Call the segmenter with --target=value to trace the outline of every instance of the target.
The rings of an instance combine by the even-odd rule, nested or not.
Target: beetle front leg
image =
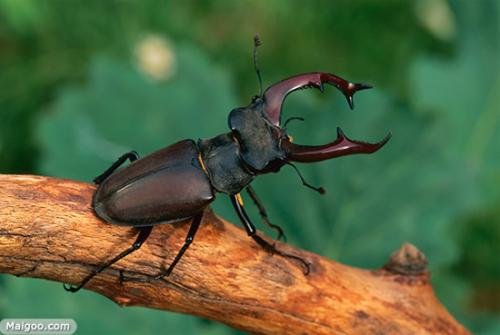
[[[268,252],[272,254],[277,254],[283,257],[294,259],[302,263],[304,267],[304,275],[308,275],[310,271],[310,264],[303,259],[301,257],[283,252],[277,249],[274,244],[271,244],[258,235],[255,227],[249,218],[242,204],[238,198],[238,195],[230,195],[231,201],[236,211],[238,216],[243,224],[248,235],[254,239],[260,246]]]
[[[127,153],[126,153],[120,157],[104,172],[100,175],[93,179],[94,184],[99,184],[101,183],[106,179],[117,169],[128,159],[131,163],[139,159],[139,154],[135,151],[131,151]]]
[[[267,212],[261,200],[259,199],[252,186],[248,185],[246,189],[248,193],[257,207],[260,215],[265,224],[276,231],[277,231],[278,235],[277,238],[278,240],[282,238],[285,243],[287,241],[286,237],[282,228],[277,225],[272,224],[269,219],[267,213]]]

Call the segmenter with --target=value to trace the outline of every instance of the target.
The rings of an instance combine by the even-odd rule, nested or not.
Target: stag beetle
[[[258,208],[265,223],[278,231],[278,238],[284,236],[281,228],[269,222],[265,209],[250,185],[253,179],[259,175],[279,171],[286,163],[295,169],[304,185],[324,194],[324,189],[314,187],[307,183],[292,162],[312,163],[346,155],[377,152],[390,138],[390,133],[379,143],[369,143],[351,140],[337,127],[337,140],[323,146],[310,146],[294,144],[286,130],[286,123],[295,118],[291,118],[281,127],[282,104],[289,93],[303,88],[316,88],[323,91],[325,83],[334,86],[344,94],[351,109],[353,108],[353,95],[358,91],[370,88],[369,85],[349,82],[333,74],[318,72],[296,75],[272,85],[263,92],[261,75],[257,65],[256,54],[260,42],[257,36],[254,40],[254,64],[260,85],[260,94],[253,97],[249,105],[234,109],[230,112],[228,120],[230,132],[207,139],[183,140],[153,153],[141,159],[134,150],[122,156],[103,173],[93,180],[98,186],[93,196],[92,206],[96,215],[108,223],[138,228],[139,232],[133,245],[97,268],[77,286],[64,286],[67,291],[76,292],[97,274],[126,256],[139,249],[149,236],[154,225],[191,220],[191,225],[184,243],[169,267],[154,277],[125,277],[120,270],[120,281],[139,281],[156,280],[169,276],[193,240],[202,220],[204,210],[214,199],[217,192],[227,194],[249,236],[268,252],[301,262],[306,276],[309,272],[310,264],[301,258],[281,251],[258,235],[244,208],[240,193],[245,188]],[[116,171],[128,159],[131,165]]]

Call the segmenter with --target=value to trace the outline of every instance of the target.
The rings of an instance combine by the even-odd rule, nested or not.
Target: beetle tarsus
[[[277,249],[274,244],[271,244],[258,235],[255,227],[249,218],[245,210],[238,200],[236,195],[231,195],[230,198],[239,218],[243,225],[248,235],[254,239],[263,249],[272,254],[277,254],[283,257],[296,260],[305,266],[304,276],[310,273],[310,266],[308,262],[301,258],[301,257],[283,252]]]
[[[281,238],[285,243],[287,240],[286,236],[284,233],[283,229],[279,226],[271,223],[268,217],[267,212],[261,200],[259,199],[252,186],[248,185],[246,189],[252,199],[254,203],[257,207],[259,211],[259,213],[264,223],[277,232],[278,234],[276,239],[280,240]]]
[[[101,265],[85,278],[82,281],[78,286],[68,286],[65,284],[63,284],[64,289],[69,292],[75,293],[81,289],[95,276],[121,259],[125,257],[135,251],[139,249],[149,236],[152,230],[152,226],[139,227],[139,233],[135,241],[132,246],[122,252],[109,261]]]
[[[276,248],[275,244],[271,244],[265,240],[256,233],[250,235],[262,248],[271,254],[276,254],[282,257],[293,259],[299,262],[303,265],[304,269],[304,272],[303,270],[304,275],[308,275],[310,272],[310,263],[298,256],[286,253],[281,251]]]

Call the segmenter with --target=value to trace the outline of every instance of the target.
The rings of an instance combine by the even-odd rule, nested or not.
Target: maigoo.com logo
[[[77,325],[75,321],[71,319],[3,319],[0,323],[0,332],[6,335],[29,334],[54,334],[69,335],[74,333],[77,329]]]

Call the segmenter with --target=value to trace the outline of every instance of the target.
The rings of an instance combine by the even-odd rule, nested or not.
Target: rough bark
[[[170,277],[164,280],[145,283],[128,282],[119,284],[119,269],[132,276],[154,275],[169,265],[185,238],[188,226],[183,223],[156,226],[143,247],[93,279],[86,287],[111,299],[122,306],[136,305],[165,310],[191,314],[218,321],[252,333],[269,334],[468,334],[467,330],[450,315],[436,297],[430,283],[425,256],[411,245],[405,245],[393,255],[383,268],[371,271],[350,267],[311,253],[277,242],[277,246],[286,252],[302,256],[312,263],[311,273],[305,277],[300,265],[290,260],[268,254],[250,239],[243,230],[223,220],[208,210],[195,240]],[[0,272],[21,276],[41,278],[68,283],[77,284],[96,266],[130,246],[136,235],[136,229],[107,224],[95,217],[90,206],[94,186],[75,181],[33,176],[0,175]]]

